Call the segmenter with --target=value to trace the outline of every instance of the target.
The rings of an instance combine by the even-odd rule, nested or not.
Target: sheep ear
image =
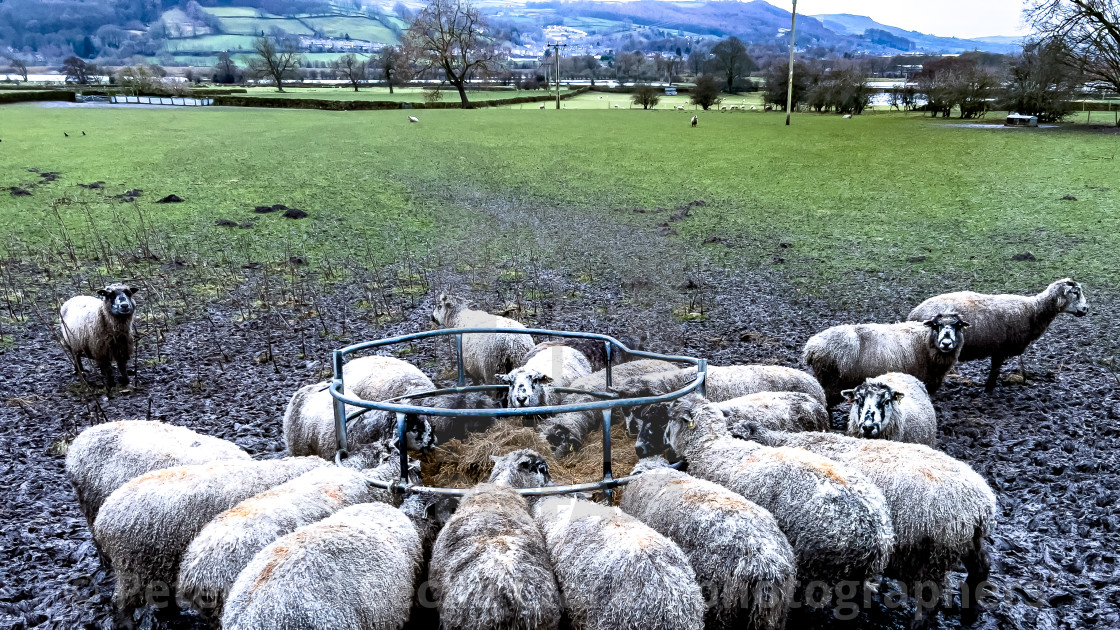
[[[971,324],[961,319],[959,321],[961,328],[967,328],[971,326]]]
[[[545,384],[549,384],[553,382],[553,380],[550,376],[542,374],[538,374],[533,377],[533,381],[540,382]]]
[[[522,456],[518,461],[518,467],[529,472],[532,468],[532,459],[526,456]]]
[[[502,382],[506,384],[510,384],[512,380],[510,374],[499,373],[495,374],[495,378]]]
[[[892,398],[895,403],[899,403],[905,398],[905,394],[901,392],[895,392],[892,394]]]
[[[841,396],[848,402],[854,402],[856,390],[854,389],[848,389],[840,392]]]
[[[125,290],[126,295],[130,297],[138,291],[139,291],[139,288],[130,287]]]
[[[102,297],[106,297],[110,295],[110,294],[107,290],[103,289],[98,289],[96,294]]]
[[[925,326],[931,328],[936,328],[938,325],[938,320],[941,316],[940,314],[932,318],[921,323]]]

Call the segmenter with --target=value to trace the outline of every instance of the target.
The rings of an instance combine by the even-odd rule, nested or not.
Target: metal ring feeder
[[[694,391],[704,392],[707,369],[707,359],[660,354],[630,349],[616,339],[607,335],[531,328],[521,329],[499,328],[456,328],[420,332],[356,344],[333,351],[333,377],[329,388],[333,401],[337,447],[335,461],[339,466],[348,453],[347,422],[372,410],[396,413],[401,472],[397,481],[384,481],[366,477],[367,482],[376,487],[404,494],[424,492],[450,496],[462,496],[471,489],[431,487],[408,483],[408,458],[405,434],[406,414],[419,414],[457,418],[485,416],[497,418],[601,410],[603,417],[603,479],[598,481],[548,487],[517,489],[523,495],[538,496],[602,490],[610,497],[612,489],[629,483],[634,477],[613,478],[611,466],[611,418],[613,409],[668,402]],[[467,386],[463,361],[463,335],[482,333],[527,334],[552,337],[595,339],[604,342],[607,361],[605,384],[608,389],[612,384],[611,356],[615,349],[635,357],[696,365],[696,377],[684,387],[662,395],[636,398],[620,398],[614,393],[560,387],[554,388],[558,392],[587,394],[603,400],[581,403],[522,408],[476,409],[448,409],[401,404],[402,399],[416,399],[450,393],[505,390],[505,385]],[[382,401],[372,401],[347,396],[343,375],[344,360],[347,356],[365,350],[422,339],[452,335],[456,337],[457,370],[457,386],[414,393]],[[347,416],[346,404],[359,409]]]

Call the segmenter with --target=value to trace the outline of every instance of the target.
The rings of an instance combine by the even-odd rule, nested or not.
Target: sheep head
[[[539,453],[530,449],[521,449],[502,456],[490,456],[494,465],[488,482],[500,485],[506,485],[515,488],[537,488],[553,485],[547,462]]]
[[[1062,312],[1069,313],[1079,317],[1084,316],[1088,314],[1088,304],[1082,286],[1078,283],[1069,278],[1065,278],[1054,283],[1051,287],[1057,285],[1058,305]]]
[[[440,326],[447,326],[448,322],[452,320],[459,311],[467,307],[467,301],[463,298],[454,294],[448,293],[441,293],[436,300],[436,305],[431,316],[433,322]]]
[[[878,438],[891,423],[898,412],[898,405],[903,399],[905,395],[884,384],[868,380],[856,388],[840,392],[852,405],[849,417],[849,431],[856,430],[864,437],[871,439]]]
[[[545,387],[554,381],[551,377],[535,370],[520,367],[506,374],[499,374],[495,377],[509,386],[508,400],[511,407],[522,408],[543,406],[546,402],[546,396]]]
[[[135,309],[135,304],[131,298],[137,290],[122,283],[112,283],[103,288],[98,290],[97,293],[104,301],[106,306],[113,315],[124,317],[132,315]]]
[[[669,404],[668,421],[664,430],[664,440],[669,449],[666,455],[671,462],[680,460],[693,442],[705,435],[721,435],[727,433],[726,420],[717,408],[709,404],[708,400],[698,394],[689,394]]]
[[[931,330],[930,335],[930,343],[933,348],[944,354],[950,354],[958,350],[964,342],[963,329],[969,326],[957,313],[942,313],[922,323]]]

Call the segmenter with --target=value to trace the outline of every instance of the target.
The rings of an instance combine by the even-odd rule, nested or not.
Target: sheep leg
[[[98,362],[104,385],[106,391],[111,390],[114,384],[113,373],[113,364],[111,358],[105,358]]]
[[[985,391],[989,393],[994,390],[998,383],[1000,370],[1005,360],[1004,357],[993,356],[991,360],[991,365],[988,378],[985,385]]]
[[[119,382],[123,385],[128,385],[130,381],[127,371],[127,360],[123,358],[117,358],[116,363],[121,376]]]
[[[964,591],[961,595],[962,606],[961,611],[963,623],[970,624],[977,619],[981,611],[980,600],[984,593],[990,570],[990,563],[988,554],[983,545],[983,533],[978,527],[974,533],[972,547],[962,560],[967,573],[966,579],[963,585]]]

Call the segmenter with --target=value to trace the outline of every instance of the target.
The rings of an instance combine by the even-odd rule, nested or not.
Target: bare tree
[[[28,71],[26,63],[20,58],[12,55],[8,57],[11,66],[11,70],[22,76],[23,81],[28,81]]]
[[[637,85],[632,96],[632,102],[637,105],[641,105],[646,110],[656,106],[660,101],[660,95],[655,87],[648,85]]]
[[[745,46],[738,38],[733,36],[716,44],[712,50],[712,63],[726,78],[728,93],[733,90],[735,80],[747,75],[754,67],[753,61],[748,54]]]
[[[408,80],[410,72],[407,56],[402,47],[389,45],[382,48],[379,61],[380,60],[381,72],[384,77],[389,88],[390,94],[393,94],[394,87],[394,83],[398,84]]]
[[[1064,51],[1065,62],[1091,80],[1100,81],[1109,84],[1113,90],[1120,91],[1120,4],[1113,0],[1036,0],[1028,10],[1029,20],[1043,42],[1060,42]]]
[[[241,74],[240,69],[227,51],[219,52],[218,61],[214,67],[214,79],[216,83],[230,84],[238,82],[238,78]]]
[[[66,81],[72,81],[83,85],[88,84],[92,74],[96,73],[96,66],[88,63],[76,56],[72,56],[65,59],[60,69],[66,76]]]
[[[695,81],[695,85],[689,93],[690,99],[690,103],[701,106],[705,111],[718,102],[721,87],[718,79],[710,75],[699,75]]]
[[[1034,115],[1042,122],[1056,122],[1073,112],[1073,101],[1084,79],[1077,70],[1066,65],[1064,61],[1068,54],[1060,41],[1045,42],[1030,42],[1025,45],[1021,54],[1013,59],[1008,69],[1008,80],[1004,88],[1001,108],[1027,115]]]
[[[466,91],[466,83],[471,76],[484,76],[496,69],[503,56],[486,34],[487,26],[479,11],[466,0],[429,0],[428,5],[415,17],[406,34],[408,56],[416,61],[423,70],[437,68],[443,71],[447,80],[458,90],[463,109],[470,107]]]
[[[278,92],[284,92],[282,83],[284,79],[290,77],[299,66],[300,60],[300,53],[287,41],[283,41],[278,38],[258,37],[254,43],[254,50],[258,56],[249,62],[249,69],[258,76],[271,78],[275,81]]]
[[[349,53],[330,63],[337,77],[349,81],[355,92],[358,92],[360,83],[366,78],[367,66],[366,61],[359,59],[354,53]]]

